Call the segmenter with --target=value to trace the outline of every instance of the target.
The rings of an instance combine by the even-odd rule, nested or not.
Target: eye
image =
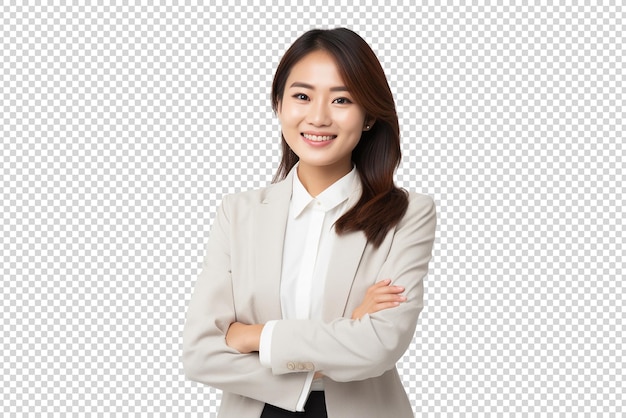
[[[344,97],[341,97],[336,99],[332,102],[339,104],[349,104],[353,102],[349,99]]]
[[[301,93],[297,93],[292,96],[292,97],[298,100],[307,100],[310,98],[305,94]]]

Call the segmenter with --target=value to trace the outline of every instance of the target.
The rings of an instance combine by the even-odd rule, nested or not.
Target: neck
[[[297,169],[298,178],[309,194],[314,197],[318,195],[338,180],[342,178],[352,170],[352,163],[350,162],[348,166],[312,166],[300,163]]]

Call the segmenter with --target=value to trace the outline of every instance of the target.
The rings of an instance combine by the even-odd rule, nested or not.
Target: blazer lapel
[[[259,206],[255,223],[255,230],[254,239],[261,244],[255,256],[255,268],[263,282],[260,288],[262,300],[266,301],[264,313],[268,316],[261,320],[278,319],[282,318],[282,314],[280,298],[280,287],[284,241],[293,183],[293,169],[284,180],[269,187]],[[334,252],[328,266],[324,298],[323,317],[324,321],[330,321],[344,315],[346,304],[359,264],[367,243],[366,235],[361,231],[356,231],[337,236],[334,247]],[[361,195],[361,182],[357,176],[354,192],[349,197],[347,204],[349,208],[356,204]]]
[[[361,231],[357,231],[338,235],[334,245],[334,252],[329,263],[324,292],[323,320],[328,322],[344,315],[345,309],[350,291],[362,256],[366,246],[367,240],[365,234]],[[361,182],[357,176],[355,189],[348,200],[347,207],[350,208],[356,204],[361,195]]]
[[[264,312],[268,317],[263,320],[276,319],[282,319],[280,296],[280,287],[283,251],[287,219],[292,191],[292,171],[284,180],[270,186],[267,190],[266,194],[260,203],[255,221],[255,232],[254,236],[255,242],[259,243],[258,250],[255,255],[255,266],[259,279],[263,281],[259,288],[263,300],[269,302],[263,304],[266,308]]]

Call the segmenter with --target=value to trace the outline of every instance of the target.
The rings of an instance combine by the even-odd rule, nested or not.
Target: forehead
[[[324,86],[336,86],[344,84],[337,65],[333,57],[327,51],[319,50],[310,53],[301,58],[292,68],[287,81],[287,88],[289,88],[293,82],[302,82],[313,85]]]

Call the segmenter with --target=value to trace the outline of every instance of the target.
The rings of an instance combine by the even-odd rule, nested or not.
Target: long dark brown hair
[[[377,57],[367,43],[357,33],[345,28],[337,28],[329,30],[314,29],[305,33],[295,41],[287,51],[280,62],[273,80],[271,96],[273,110],[277,112],[283,97],[286,82],[293,66],[308,54],[318,50],[323,50],[333,56],[343,81],[357,103],[363,107],[368,119],[376,119],[371,129],[363,132],[360,140],[352,153],[352,160],[355,165],[362,183],[363,190],[360,200],[336,222],[335,227],[338,234],[346,232],[362,230],[370,243],[377,247],[381,244],[387,232],[397,224],[405,213],[408,205],[407,193],[394,185],[393,175],[401,160],[400,136],[398,118],[392,94],[383,70]],[[273,182],[284,179],[300,158],[291,149],[282,136],[282,158]]]

